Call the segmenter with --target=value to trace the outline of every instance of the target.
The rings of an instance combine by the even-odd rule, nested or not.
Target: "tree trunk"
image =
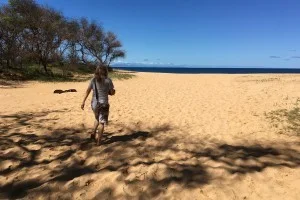
[[[109,66],[105,65],[107,76],[109,72],[108,70],[108,67]]]
[[[111,62],[111,58],[108,64],[107,65],[107,69],[109,73],[109,71],[113,72],[113,68],[111,67],[110,66]]]
[[[44,68],[46,74],[48,75],[47,64],[47,62],[42,62],[42,64]]]
[[[7,68],[10,68],[10,60],[8,59],[6,60]]]
[[[21,59],[20,64],[20,68],[23,69],[23,61]]]
[[[3,72],[1,70],[5,68],[5,64],[4,66],[2,59],[0,59],[0,72]]]

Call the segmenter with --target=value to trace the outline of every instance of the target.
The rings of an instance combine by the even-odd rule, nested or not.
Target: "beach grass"
[[[63,68],[55,66],[50,66],[48,73],[45,73],[41,67],[37,65],[30,65],[25,68],[21,69],[6,69],[0,71],[0,79],[4,80],[13,81],[29,81],[52,82],[83,82],[88,80],[93,77],[94,69],[90,67],[83,65],[74,66],[70,66]],[[131,73],[125,73],[117,71],[109,72],[109,77],[115,80],[126,80],[134,77],[135,75]]]
[[[131,73],[125,73],[117,71],[115,72],[110,72],[109,75],[110,78],[120,80],[125,80],[130,79],[134,77],[135,77],[135,75]]]
[[[271,122],[274,127],[279,129],[279,133],[282,134],[293,133],[297,135],[300,135],[300,107],[297,105],[295,105],[295,107],[291,109],[280,109],[272,111],[266,114],[266,116]]]

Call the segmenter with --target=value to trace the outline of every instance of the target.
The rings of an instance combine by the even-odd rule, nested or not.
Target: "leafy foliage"
[[[49,71],[49,66],[58,63],[61,68],[65,71],[72,65],[79,65],[84,64],[88,66],[101,64],[109,67],[110,63],[116,59],[125,57],[125,51],[121,49],[122,45],[115,34],[109,31],[107,32],[97,22],[90,22],[85,18],[78,20],[68,19],[61,13],[52,8],[37,4],[34,0],[9,0],[8,4],[0,6],[0,68],[18,68],[28,70],[32,64],[36,64],[42,67],[47,75],[51,75],[51,71]]]

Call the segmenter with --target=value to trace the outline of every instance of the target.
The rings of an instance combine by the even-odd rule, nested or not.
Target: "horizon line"
[[[153,64],[141,63],[137,63],[123,62],[125,63],[117,62],[119,63],[114,63],[110,66],[115,67],[125,67],[123,68],[130,67],[143,67],[147,68],[151,67],[156,68],[273,68],[292,69],[299,69],[300,67],[288,67],[270,66],[260,66],[234,65],[193,65],[181,64],[183,65],[177,64]]]

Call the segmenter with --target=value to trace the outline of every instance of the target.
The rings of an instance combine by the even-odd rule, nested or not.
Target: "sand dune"
[[[93,123],[93,115],[91,111],[89,97],[84,112],[79,108],[88,82],[78,83],[43,83],[33,82],[0,88],[0,131],[0,198],[55,199],[238,199],[299,199],[300,193],[300,80],[300,75],[196,75],[136,73],[136,77],[129,80],[115,81],[116,95],[110,98],[111,107],[110,124],[106,129],[102,146],[97,146],[90,140],[88,134]],[[55,89],[66,90],[75,88],[77,93],[52,94]]]

